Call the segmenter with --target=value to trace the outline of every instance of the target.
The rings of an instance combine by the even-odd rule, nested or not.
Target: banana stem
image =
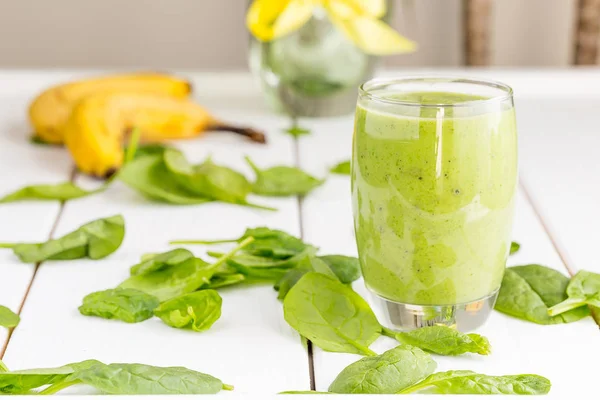
[[[266,143],[266,138],[263,132],[250,128],[231,125],[226,124],[222,123],[216,123],[209,126],[206,130],[213,131],[224,131],[236,133],[246,137],[250,139],[251,141],[259,143]]]
[[[15,247],[19,244],[15,243],[0,243],[0,248],[8,248],[10,249]]]

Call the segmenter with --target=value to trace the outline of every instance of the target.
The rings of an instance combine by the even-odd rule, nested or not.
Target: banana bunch
[[[189,100],[191,85],[186,81],[170,75],[151,73],[110,76],[63,84],[44,91],[30,104],[29,117],[38,137],[45,142],[66,145],[74,159],[77,166],[82,172],[99,177],[106,177],[118,170],[123,162],[123,145],[127,132],[134,128],[140,129],[142,142],[152,142],[195,137],[206,131],[231,131],[245,136],[256,142],[265,143],[265,138],[262,133],[249,128],[237,127],[220,122],[201,106]]]

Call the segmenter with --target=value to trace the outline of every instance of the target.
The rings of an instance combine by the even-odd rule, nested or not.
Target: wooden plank
[[[440,371],[452,369],[470,369],[489,374],[504,374],[535,373],[548,377],[553,383],[552,398],[560,398],[561,394],[586,394],[594,389],[594,373],[590,370],[565,368],[564,365],[586,364],[590,354],[599,355],[598,331],[591,317],[577,323],[552,326],[542,326],[515,319],[494,311],[488,323],[478,332],[489,337],[495,351],[490,357],[470,356],[452,358],[446,357],[435,357]],[[304,200],[302,212],[304,239],[320,247],[324,253],[339,253],[356,256],[356,247],[353,239],[349,176],[331,176],[323,187],[318,189]],[[301,123],[312,130],[312,135],[300,139],[300,163],[303,168],[317,175],[323,175],[331,165],[350,157],[351,151],[352,117],[314,121],[306,120]],[[510,265],[530,263],[540,263],[567,272],[529,204],[520,193],[515,221],[514,238],[522,243],[522,250],[510,260]],[[359,359],[357,355],[326,353],[317,348],[313,350],[317,390],[325,390],[340,371],[350,363]],[[392,347],[396,344],[387,338],[381,338],[374,344],[373,349],[379,353]],[[362,282],[357,282],[354,288],[368,300],[369,296]],[[562,346],[557,343],[569,343]]]
[[[126,221],[126,238],[121,248],[107,259],[98,261],[51,262],[41,266],[23,310],[24,319],[20,328],[14,334],[6,353],[6,362],[13,368],[26,368],[57,365],[93,357],[108,362],[139,362],[157,365],[181,365],[217,376],[236,387],[236,393],[254,392],[273,393],[291,388],[309,388],[307,355],[298,335],[285,323],[281,306],[271,285],[223,289],[223,316],[208,332],[200,333],[172,329],[156,319],[134,325],[80,316],[77,310],[85,294],[115,286],[128,276],[128,268],[139,260],[140,254],[166,250],[168,241],[179,238],[236,238],[248,227],[267,225],[300,235],[298,201],[294,198],[271,199],[254,196],[253,201],[279,208],[278,213],[218,203],[195,206],[175,206],[150,202],[118,182],[104,193],[67,203],[56,234],[67,232],[89,220],[118,213],[123,214]],[[226,109],[219,109],[222,100],[215,100],[213,109],[226,120],[254,126],[266,130],[269,140],[268,146],[253,144],[229,134],[211,134],[202,139],[176,143],[192,162],[198,162],[211,153],[216,162],[228,165],[252,176],[250,168],[242,161],[245,154],[250,155],[258,165],[294,164],[294,141],[280,132],[288,125],[287,119],[243,111],[231,97]],[[202,255],[204,248],[196,246],[189,248]],[[89,186],[89,179],[81,178],[79,182]],[[248,100],[241,98],[243,105]]]
[[[29,144],[30,129],[23,113],[30,99],[27,91],[21,93],[9,94],[3,93],[0,97],[0,160],[3,170],[0,181],[0,197],[29,184],[58,182],[68,180],[70,173],[70,162],[64,157],[63,150]],[[57,202],[0,203],[0,242],[41,241],[46,240],[57,217],[61,205]],[[0,254],[0,303],[18,313],[34,270],[34,265],[22,264],[9,249],[1,249]],[[0,359],[9,334],[6,329],[0,327]],[[9,89],[17,85],[12,80],[0,75],[0,87]]]
[[[579,269],[583,269],[600,272],[600,265],[597,261],[597,236],[594,224],[600,220],[600,191],[597,183],[600,176],[600,164],[597,151],[600,145],[596,118],[600,101],[600,96],[592,98],[530,98],[519,100],[518,105],[520,111],[519,122],[522,134],[522,164],[525,172],[523,179],[535,205],[566,261],[574,272]]]

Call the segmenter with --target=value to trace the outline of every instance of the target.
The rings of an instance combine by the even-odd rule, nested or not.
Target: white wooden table
[[[108,362],[137,362],[165,366],[181,365],[213,375],[235,386],[235,391],[224,395],[248,399],[253,393],[263,399],[285,390],[326,390],[333,378],[359,356],[305,350],[297,334],[284,322],[282,308],[271,286],[223,289],[223,316],[208,332],[200,333],[173,329],[154,319],[136,325],[81,316],[77,309],[84,295],[119,284],[142,253],[166,250],[169,239],[238,237],[246,227],[265,225],[295,234],[320,247],[323,253],[355,255],[348,176],[329,176],[326,183],[300,202],[295,198],[259,200],[280,209],[277,213],[217,203],[195,206],[176,206],[151,203],[117,182],[106,192],[59,206],[56,202],[31,202],[0,205],[0,241],[42,241],[52,234],[61,235],[89,220],[118,213],[125,216],[127,232],[122,248],[106,259],[43,263],[38,269],[18,261],[9,250],[0,251],[0,303],[20,313],[22,321],[10,336],[0,327],[0,356],[11,369],[57,366],[90,358]],[[514,236],[522,245],[521,251],[510,259],[510,264],[541,263],[571,274],[581,268],[600,272],[598,257],[600,212],[600,70],[557,71],[473,70],[469,71],[437,71],[502,80],[515,88],[519,129],[521,181]],[[353,116],[299,121],[313,133],[295,140],[282,132],[291,121],[268,112],[249,73],[215,74],[182,73],[193,81],[196,98],[223,119],[239,122],[265,129],[270,143],[266,146],[248,143],[228,135],[210,134],[198,140],[176,143],[195,163],[210,153],[219,161],[252,175],[242,158],[247,153],[261,166],[280,164],[298,165],[316,175],[324,177],[331,165],[350,157]],[[488,374],[536,373],[548,377],[553,383],[550,398],[597,398],[600,332],[591,318],[567,325],[539,326],[495,312],[480,333],[489,337],[495,351],[488,357],[436,357],[440,369],[469,369]],[[26,107],[33,95],[52,84],[91,73],[78,71],[0,71],[0,195],[27,184],[58,182],[69,179],[74,170],[66,150],[29,144]],[[394,345],[384,337],[373,346],[382,352]],[[383,74],[408,74],[422,71],[388,71]],[[75,177],[82,185],[94,184],[85,178]],[[361,281],[354,287],[366,297]],[[80,388],[67,393],[86,394]]]

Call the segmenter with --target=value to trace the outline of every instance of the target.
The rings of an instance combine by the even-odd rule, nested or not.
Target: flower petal
[[[414,52],[417,47],[416,43],[402,36],[384,22],[374,18],[361,16],[347,19],[342,19],[330,13],[330,18],[338,28],[342,30],[347,37],[354,42],[355,45],[368,54],[377,55],[387,55],[399,53]]]
[[[247,14],[247,24],[248,28],[253,35],[260,40],[265,41],[270,41],[298,29],[310,19],[315,4],[315,0],[255,0],[250,7]]]

